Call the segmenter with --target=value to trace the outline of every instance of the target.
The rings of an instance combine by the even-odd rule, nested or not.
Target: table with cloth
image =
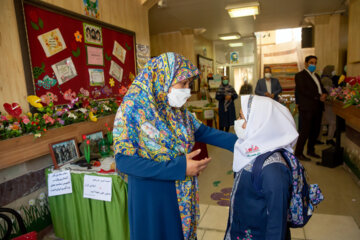
[[[63,195],[53,196],[48,198],[50,211],[53,224],[54,232],[56,236],[66,240],[79,240],[84,239],[88,240],[111,239],[130,239],[128,215],[127,188],[127,183],[118,175],[114,173],[110,174],[101,174],[97,172],[101,169],[101,166],[90,170],[81,170],[77,167],[72,167],[77,170],[72,169],[71,165],[63,167],[59,170],[70,170],[72,186],[72,193]],[[84,176],[89,175],[112,178],[112,191],[111,202],[83,198]],[[46,179],[48,175],[55,170],[46,169]]]

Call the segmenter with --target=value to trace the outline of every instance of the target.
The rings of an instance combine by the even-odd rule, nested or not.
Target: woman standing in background
[[[222,77],[222,82],[219,88],[216,93],[216,98],[219,102],[219,126],[220,130],[228,132],[230,127],[230,126],[234,125],[234,122],[236,119],[234,100],[239,97],[233,87],[229,84],[229,79],[225,76]]]

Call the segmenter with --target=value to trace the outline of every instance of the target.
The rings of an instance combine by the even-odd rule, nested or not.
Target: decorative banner
[[[48,195],[49,197],[54,196],[67,194],[72,193],[72,185],[70,171],[69,170],[65,171],[56,172],[48,174]]]
[[[105,84],[104,70],[102,69],[88,69],[89,73],[90,82],[90,86],[104,86]]]
[[[112,54],[116,57],[123,63],[125,63],[126,54],[126,50],[116,41],[114,41],[114,45]]]
[[[85,23],[83,23],[84,38],[84,42],[90,44],[101,45],[102,47],[103,43],[102,31],[101,27]]]
[[[233,64],[237,64],[239,61],[239,52],[231,52],[230,55],[230,63]]]
[[[99,19],[100,13],[99,15],[99,11],[98,0],[83,0],[84,13],[85,15]]]
[[[111,76],[113,76],[117,81],[121,82],[122,80],[123,74],[123,70],[116,62],[112,61],[111,60],[111,64],[109,72]]]
[[[90,175],[84,175],[84,187],[83,197],[98,200],[108,201],[111,202],[112,190],[112,178],[110,177],[102,177]]]
[[[77,73],[71,57],[69,57],[51,66],[57,78],[59,85],[63,84],[64,83],[77,76]]]
[[[86,47],[87,59],[87,64],[90,65],[104,66],[104,60],[103,53],[103,49],[101,48],[89,46],[84,46]]]
[[[53,30],[38,36],[38,40],[39,40],[42,46],[47,57],[53,56],[54,55],[59,52],[60,52],[65,49],[66,49],[66,45],[62,36],[59,29],[57,28]]]

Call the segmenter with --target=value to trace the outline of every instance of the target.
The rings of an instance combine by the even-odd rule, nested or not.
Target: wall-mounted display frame
[[[58,100],[55,105],[69,104],[69,100],[62,97],[67,90],[77,93],[83,88],[90,92],[90,98],[96,99],[115,98],[122,98],[123,94],[119,94],[118,89],[130,86],[136,73],[136,37],[134,32],[76,13],[67,10],[41,1],[31,0],[14,0],[16,15],[19,28],[19,35],[28,95],[36,95],[40,97],[50,92],[57,96]],[[99,86],[90,84],[89,68],[95,67],[104,70],[105,84]],[[115,82],[111,81],[110,65],[113,60],[122,70],[121,79]],[[71,62],[72,66],[67,68],[61,65],[56,73],[52,67],[61,62]],[[113,54],[114,45],[121,50],[121,59]],[[102,88],[112,89],[111,94],[103,94]],[[53,84],[45,84],[51,88],[44,88],[43,82],[50,80]],[[86,32],[86,28],[91,32],[89,36]],[[102,94],[92,95],[95,91]],[[95,36],[90,35],[93,29]],[[74,70],[69,74],[69,69]],[[65,77],[59,80],[59,76]]]

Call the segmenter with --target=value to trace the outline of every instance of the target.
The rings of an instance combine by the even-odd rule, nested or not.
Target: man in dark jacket
[[[310,161],[310,159],[303,154],[303,150],[307,139],[308,140],[307,149],[307,155],[317,158],[321,157],[315,153],[315,143],[320,131],[322,115],[324,108],[324,102],[326,99],[327,94],[321,83],[319,75],[315,73],[317,61],[317,57],[310,55],[305,58],[305,69],[295,75],[295,81],[296,85],[295,90],[296,103],[298,104],[299,112],[299,120],[301,124],[299,131],[299,136],[296,147],[295,155],[299,160]]]
[[[282,89],[278,79],[276,78],[272,78],[272,74],[271,69],[270,67],[265,67],[264,69],[264,73],[265,77],[261,79],[259,79],[256,86],[255,93],[256,95],[265,96],[272,98],[277,101],[278,101],[278,96],[282,91]]]

